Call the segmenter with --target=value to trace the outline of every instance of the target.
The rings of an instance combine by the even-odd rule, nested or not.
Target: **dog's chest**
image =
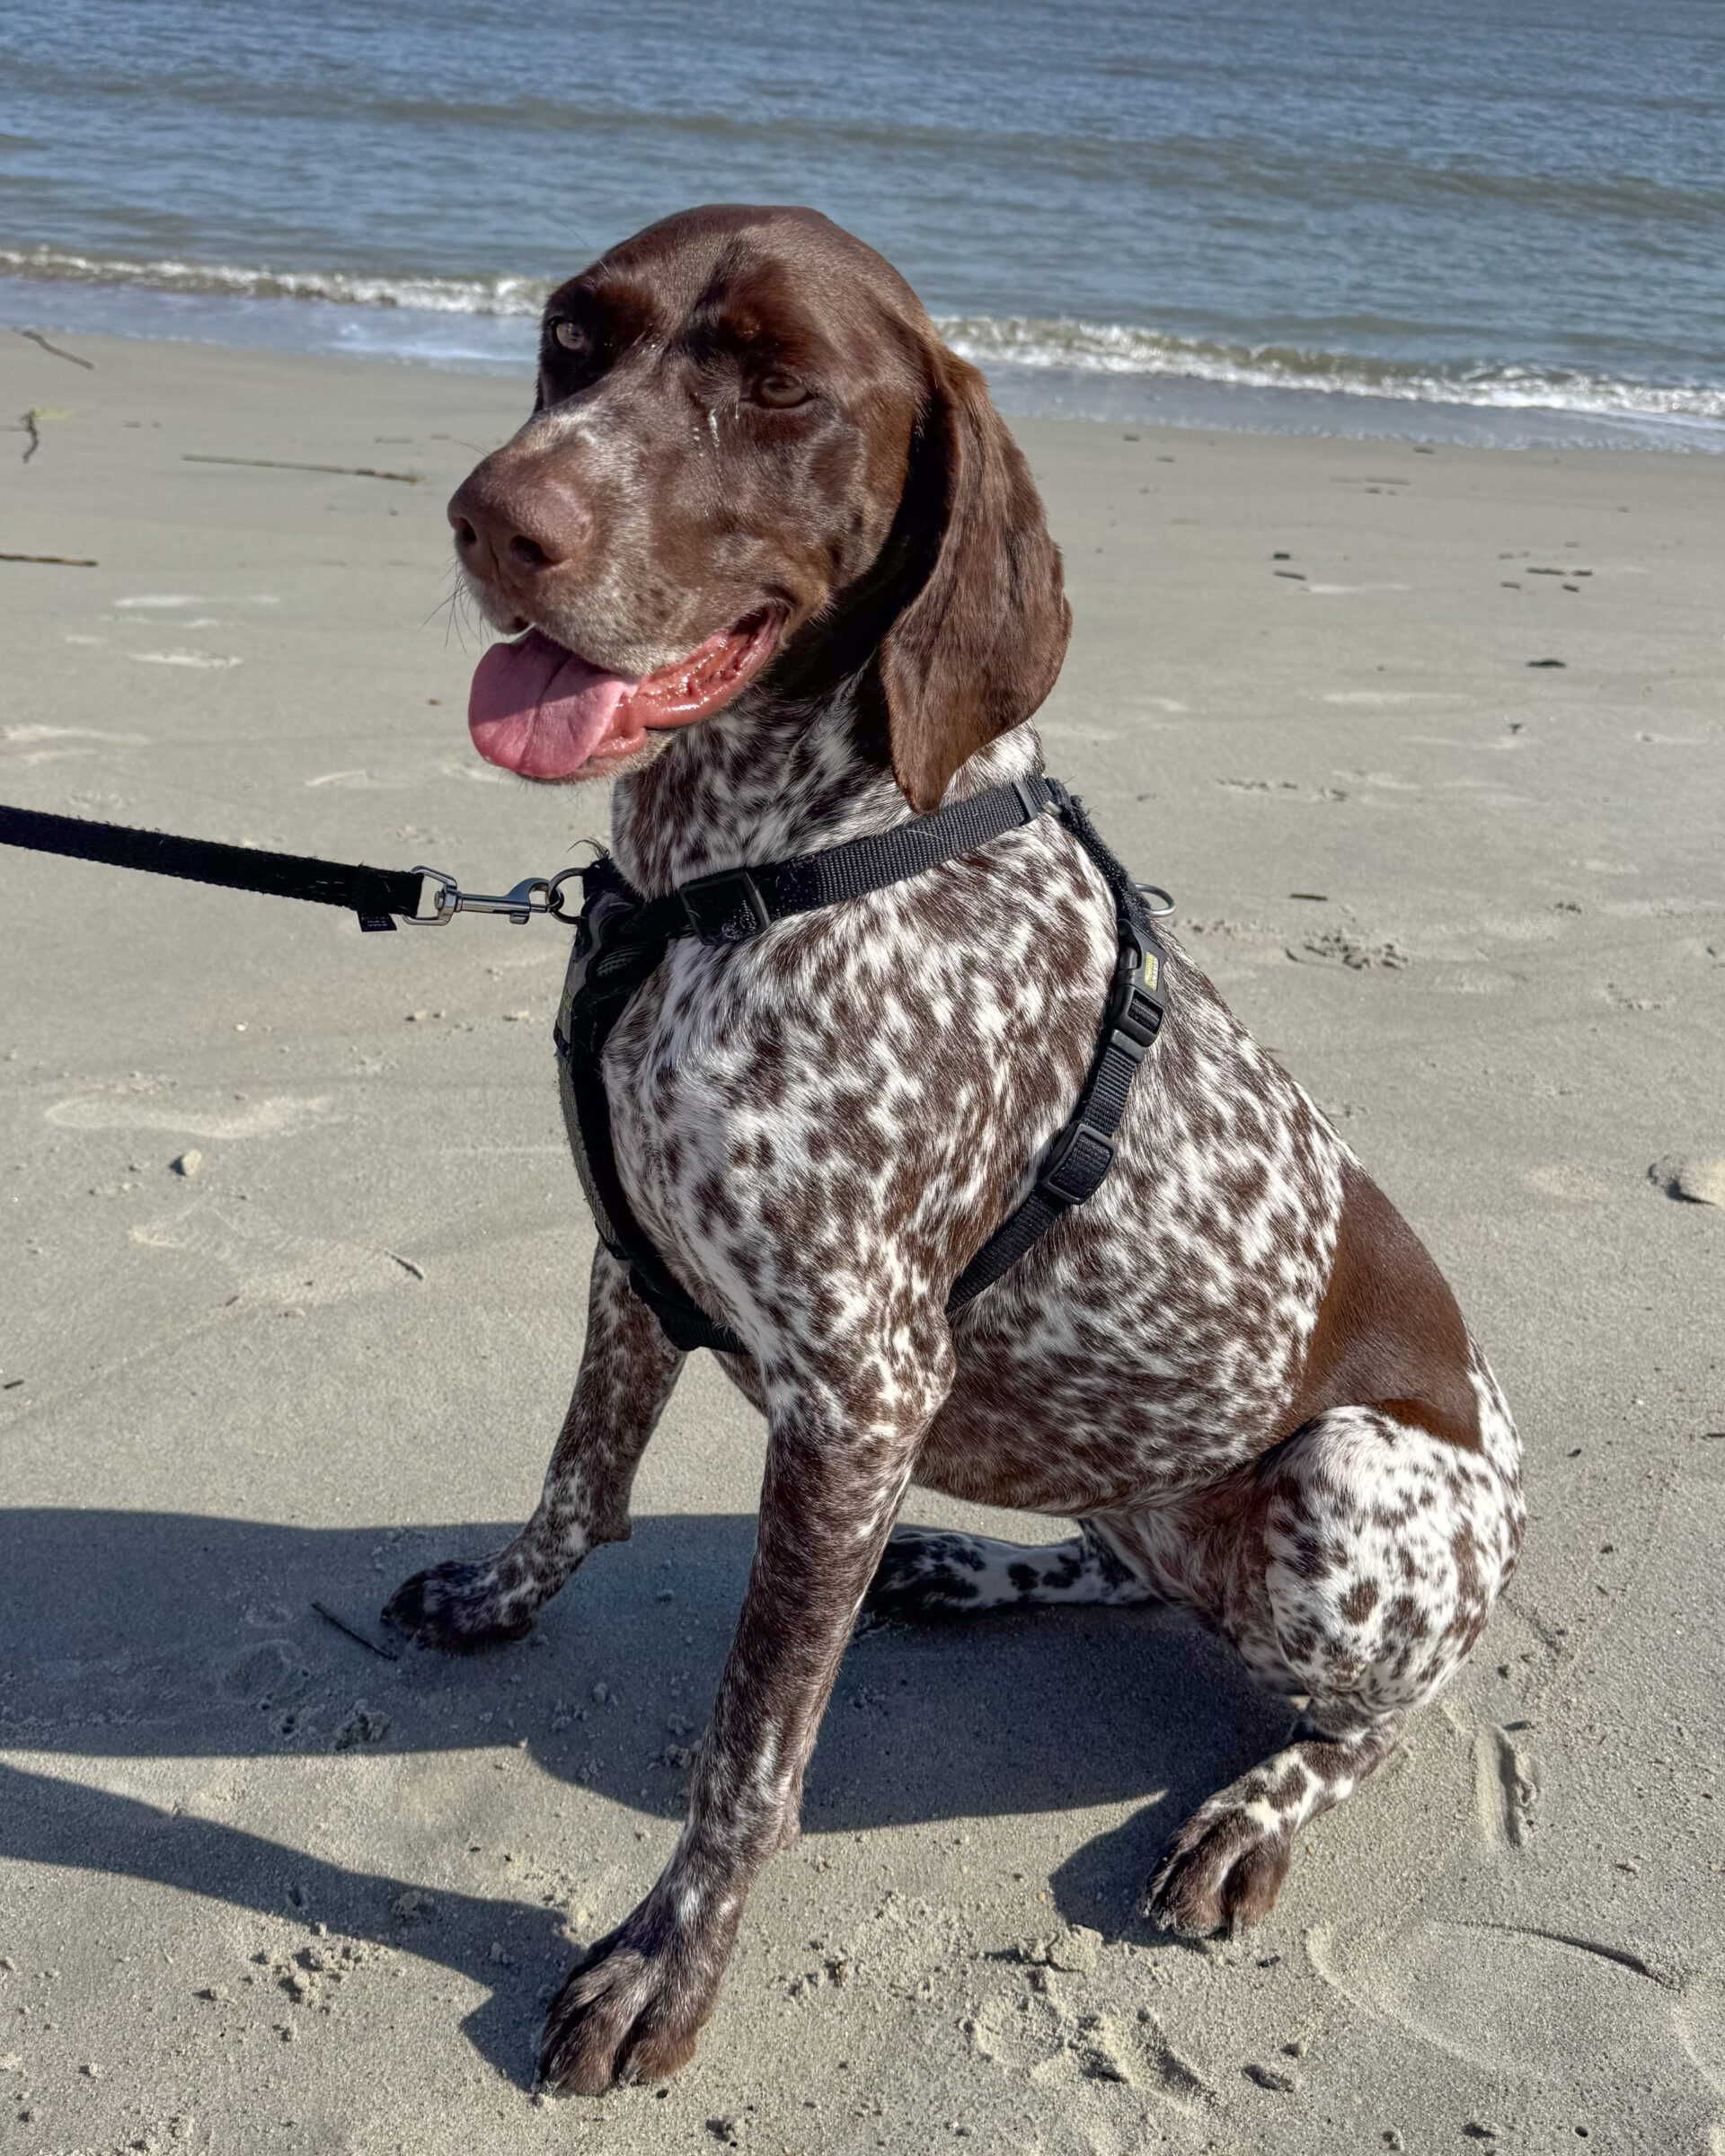
[[[1066,1117],[1093,1047],[1115,951],[1111,910],[1039,833],[1025,833],[979,870],[970,862],[776,927],[747,946],[721,950],[679,940],[633,999],[606,1048],[604,1069],[618,1176],[641,1223],[697,1300],[735,1311],[741,1296],[779,1322],[784,1303],[845,1304],[865,1329],[894,1298],[944,1286],[1016,1198],[1032,1162]]]

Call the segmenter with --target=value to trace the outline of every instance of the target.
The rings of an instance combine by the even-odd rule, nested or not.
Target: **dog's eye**
[[[788,374],[774,372],[762,376],[754,386],[756,402],[773,409],[788,409],[808,402],[809,392],[802,384]]]
[[[584,354],[589,348],[590,340],[586,331],[578,324],[566,319],[559,319],[550,325],[551,340],[562,350],[573,355]]]

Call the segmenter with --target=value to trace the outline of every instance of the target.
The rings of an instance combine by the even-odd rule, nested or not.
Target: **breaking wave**
[[[1174,377],[1254,389],[1293,389],[1412,402],[1457,403],[1507,410],[1550,408],[1597,416],[1725,420],[1725,385],[1637,384],[1526,366],[1498,365],[1451,370],[1356,354],[1316,352],[1282,346],[1247,346],[1179,339],[1150,329],[1073,321],[965,316],[940,319],[942,333],[959,354],[985,368],[999,365],[1107,375]]]
[[[1548,410],[1606,419],[1713,423],[1725,421],[1725,384],[1694,382],[1632,382],[1528,365],[1436,365],[1353,353],[1185,339],[1149,328],[1057,318],[940,315],[936,325],[955,350],[981,367],[1098,377],[1137,377],[1505,411]],[[139,261],[96,257],[42,246],[0,249],[0,273],[49,285],[129,289],[211,299],[320,303],[383,314],[506,319],[536,316],[552,287],[550,280],[516,274],[459,278],[335,270],[293,270],[172,260]],[[386,333],[367,340],[375,349],[412,349],[411,338]]]
[[[50,283],[128,287],[199,296],[324,302],[348,306],[492,317],[536,315],[553,286],[546,280],[508,275],[466,278],[333,271],[297,271],[164,260],[143,261],[93,257],[39,246],[31,249],[0,248],[0,273]]]

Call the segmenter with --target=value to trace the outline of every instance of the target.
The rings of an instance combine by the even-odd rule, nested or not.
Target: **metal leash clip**
[[[445,926],[460,912],[501,915],[520,925],[536,914],[567,920],[562,903],[563,886],[581,874],[579,869],[567,869],[550,879],[535,876],[525,879],[506,894],[499,896],[463,892],[453,875],[420,863],[411,871],[434,883],[432,912],[404,916],[412,925]]]

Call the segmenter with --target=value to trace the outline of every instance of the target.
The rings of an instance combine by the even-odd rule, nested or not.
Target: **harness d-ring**
[[[579,880],[585,872],[582,868],[571,867],[559,872],[549,880],[547,898],[544,910],[554,918],[564,921],[578,917],[565,913],[562,902],[563,887],[571,880]],[[579,843],[597,844],[591,840]]]

